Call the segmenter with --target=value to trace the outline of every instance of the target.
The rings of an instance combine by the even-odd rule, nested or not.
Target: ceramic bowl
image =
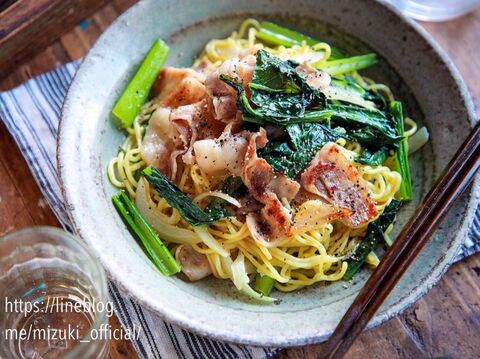
[[[320,342],[328,337],[370,273],[364,269],[352,283],[339,282],[327,285],[318,285],[290,294],[277,294],[283,301],[278,305],[261,305],[238,294],[232,283],[212,278],[192,284],[175,277],[165,277],[160,274],[127,230],[111,203],[111,195],[116,191],[106,178],[107,162],[115,155],[125,136],[111,124],[110,113],[113,105],[154,40],[160,37],[172,46],[167,65],[188,66],[210,38],[225,37],[247,17],[272,20],[329,42],[353,54],[375,51],[380,57],[379,65],[365,72],[371,77],[390,86],[398,98],[404,102],[406,113],[428,127],[432,141],[411,158],[415,200],[403,207],[396,227],[398,233],[468,133],[474,121],[473,106],[465,86],[453,64],[423,29],[384,4],[370,0],[302,0],[292,1],[202,0],[146,0],[138,3],[116,21],[101,37],[84,60],[70,88],[63,109],[58,148],[61,183],[75,230],[88,244],[108,271],[110,278],[141,304],[168,321],[200,334],[231,342],[267,346],[291,346]],[[374,326],[401,311],[414,302],[436,282],[449,266],[465,236],[477,202],[478,184],[477,180],[455,206],[444,223],[370,323]]]

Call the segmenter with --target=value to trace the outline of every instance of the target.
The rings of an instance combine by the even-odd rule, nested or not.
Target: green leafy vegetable
[[[255,283],[254,287],[256,291],[261,293],[266,296],[269,296],[274,287],[276,280],[266,275],[265,275],[258,273],[257,274],[255,278]]]
[[[232,216],[234,214],[227,208],[228,202],[218,197],[214,197],[209,204],[205,207],[204,211],[212,216],[216,218],[220,218]],[[220,191],[231,196],[235,196],[244,191],[246,188],[242,181],[240,177],[236,177],[230,176],[225,179],[221,185]]]
[[[352,72],[367,68],[376,64],[377,62],[377,58],[375,53],[371,53],[369,54],[363,55],[329,61],[321,61],[315,62],[311,64],[312,66],[322,70],[334,76]]]
[[[388,149],[387,149],[383,147],[379,150],[375,152],[371,152],[367,149],[364,149],[360,155],[361,156],[359,156],[355,158],[355,162],[367,165],[373,166],[377,166],[383,163],[387,158],[388,153]]]
[[[328,142],[334,142],[341,137],[345,137],[345,132],[342,128],[331,129],[324,125],[317,123],[303,123],[301,124],[294,124],[286,126],[285,130],[288,136],[287,140],[283,139],[269,142],[266,147],[259,151],[259,155],[265,159],[277,172],[283,173],[289,177],[292,178],[303,171],[319,149]]]
[[[288,95],[283,97],[276,95],[271,96],[265,95],[261,101],[257,96],[257,102],[262,102],[267,106],[261,107],[253,108],[247,97],[244,89],[241,84],[237,82],[232,78],[226,75],[220,75],[220,79],[234,88],[238,92],[237,104],[238,108],[243,112],[243,120],[246,122],[256,123],[261,125],[270,123],[281,126],[291,123],[312,122],[323,121],[327,120],[332,116],[334,112],[328,109],[316,110],[306,110],[301,117],[288,117],[286,112],[291,110],[296,111],[295,106],[302,106],[303,99]],[[268,104],[271,99],[271,105]],[[286,111],[282,113],[279,111]]]
[[[306,45],[312,46],[321,42],[321,41],[306,35],[284,27],[274,23],[266,21],[262,21],[260,30],[256,36],[263,41],[273,45],[281,45],[286,47],[290,47],[296,45],[301,45],[304,40],[308,44]],[[334,47],[331,47],[331,58],[340,58],[345,55],[338,49]]]
[[[368,147],[378,148],[387,145],[396,148],[403,137],[397,134],[394,121],[390,115],[382,111],[375,109],[368,109],[355,106],[333,104],[328,106],[328,109],[335,111],[330,120],[332,125],[340,126],[345,128],[350,139]]]
[[[120,191],[111,198],[117,210],[122,218],[126,223],[131,231],[137,236],[152,261],[163,274],[169,276],[179,272],[181,268],[170,252],[137,209],[124,191]]]
[[[335,100],[344,102],[356,105],[367,108],[375,108],[377,101],[371,101],[377,99],[371,95],[370,91],[366,90],[356,83],[351,76],[346,75],[345,79],[333,78],[332,79],[329,87],[323,90],[323,92],[326,96],[328,100]]]
[[[220,79],[235,89],[238,95],[237,104],[243,113],[245,121],[262,124],[269,123],[280,125],[285,125],[290,123],[326,120],[332,115],[332,111],[325,111],[326,100],[325,95],[317,89],[310,86],[303,75],[296,71],[298,64],[292,61],[284,61],[263,50],[258,51],[252,80],[249,84],[251,95],[249,100],[242,85],[227,75],[221,75]]]
[[[131,126],[140,109],[144,103],[156,78],[168,55],[169,51],[168,45],[162,40],[158,39],[153,45],[135,74],[114,107],[112,113],[120,120],[122,128],[127,128]]]
[[[285,61],[268,53],[264,50],[258,50],[256,58],[256,63],[253,74],[252,80],[249,84],[250,89],[265,91],[271,93],[279,92],[284,93],[298,94],[302,92],[302,86],[296,83],[301,79],[295,70],[295,69],[299,64],[293,61]]]
[[[265,116],[274,118],[279,117],[291,118],[302,117],[305,113],[306,108],[314,104],[320,107],[325,105],[325,96],[317,89],[312,87],[306,83],[304,76],[296,71],[297,63],[293,61],[284,61],[270,54],[264,50],[258,50],[256,58],[256,64],[254,69],[252,81],[249,84],[251,92],[251,100]]]
[[[350,90],[358,93],[359,95],[364,96],[367,92],[367,90],[365,89],[357,83],[356,82],[352,76],[349,75],[345,75],[341,77],[332,77],[331,80],[331,85],[338,87],[344,88],[348,88]]]
[[[260,153],[275,170],[293,178],[304,169],[315,154],[326,142],[334,141],[340,137],[360,143],[364,150],[356,161],[363,164],[378,165],[384,162],[390,149],[397,149],[404,136],[398,134],[395,121],[391,113],[382,111],[376,108],[377,103],[383,106],[385,100],[382,96],[362,88],[351,76],[346,75],[341,78],[333,78],[331,86],[322,92],[308,85],[304,76],[295,69],[299,65],[293,61],[284,61],[263,50],[258,51],[252,80],[249,84],[251,95],[249,99],[242,84],[225,75],[219,77],[238,92],[237,104],[243,115],[244,120],[259,125],[272,124],[278,126],[285,126],[289,141],[271,141]],[[343,68],[368,62],[372,64],[376,61],[375,53],[364,56],[338,60],[337,65]],[[291,126],[295,124],[306,124],[315,122],[319,126]],[[295,143],[295,131],[302,134],[299,142]],[[325,65],[327,69],[331,65]]]
[[[356,248],[348,261],[348,268],[343,278],[344,280],[348,281],[352,279],[355,274],[359,271],[369,253],[375,248],[379,241],[384,238],[384,233],[388,226],[394,222],[397,213],[402,203],[396,200],[392,200],[378,219],[368,225],[368,231],[366,236]]]
[[[147,180],[153,187],[172,207],[177,209],[182,217],[188,222],[194,226],[208,225],[226,216],[223,211],[213,211],[212,213],[208,213],[202,210],[199,206],[194,203],[192,199],[183,193],[175,184],[168,180],[166,176],[158,170],[151,166],[149,166],[143,170],[143,174]]]
[[[397,134],[403,138],[395,155],[395,162],[397,171],[402,175],[402,179],[399,192],[401,200],[407,201],[411,200],[413,196],[412,191],[412,182],[408,157],[408,149],[407,138],[404,137],[404,120],[402,106],[401,102],[397,101],[392,101],[390,104],[390,110],[395,122]]]

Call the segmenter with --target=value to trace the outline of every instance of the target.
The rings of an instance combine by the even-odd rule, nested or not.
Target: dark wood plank
[[[16,0],[0,0],[0,12],[3,11],[13,4]]]
[[[468,87],[476,105],[477,115],[480,118],[480,15],[480,8],[475,11],[465,16],[460,19],[441,23],[421,23],[424,27],[435,39],[447,53],[461,73]]]
[[[2,122],[0,122],[0,172],[2,175],[0,177],[0,236],[11,230],[33,225],[47,225],[58,226],[58,222],[49,207],[43,196],[37,186],[32,184],[32,176],[18,148]]]
[[[410,308],[399,318],[428,357],[448,357],[469,358],[480,357],[480,339],[478,335],[480,324],[480,302],[478,282],[478,277],[472,268],[480,256],[476,255],[463,263],[453,266],[448,273],[432,291],[433,292]],[[477,282],[476,286],[473,282]]]
[[[41,51],[47,46],[51,44],[63,33],[71,29],[83,18],[93,13],[105,4],[109,0],[18,0],[0,13],[0,77],[32,56]]]

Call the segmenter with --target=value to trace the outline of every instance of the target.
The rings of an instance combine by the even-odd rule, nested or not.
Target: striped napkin
[[[55,214],[66,230],[71,230],[61,194],[56,171],[56,133],[61,112],[61,108],[66,92],[80,62],[73,62],[37,77],[10,91],[0,93],[0,117],[14,138],[28,164],[33,175]],[[143,308],[114,285],[109,282],[109,292],[116,309],[117,316],[124,328],[141,328],[139,338],[132,341],[139,357],[144,358],[269,358],[275,354],[277,350],[254,347],[238,346],[224,343],[195,335],[165,322]],[[457,258],[459,260],[480,250],[480,208],[471,229]]]

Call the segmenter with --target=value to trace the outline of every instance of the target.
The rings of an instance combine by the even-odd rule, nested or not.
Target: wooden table
[[[480,358],[480,253],[453,265],[439,283],[426,295],[404,313],[371,330],[364,332],[347,354],[347,358],[429,358],[433,357],[452,358]],[[34,225],[59,225],[45,201],[29,171],[26,163],[4,125],[0,123],[0,236],[12,230]],[[67,62],[84,56],[96,39],[116,17],[132,4],[135,0],[110,0],[107,5],[88,19],[88,26],[77,27],[63,36],[51,46],[0,81],[0,91],[9,89],[32,77]],[[446,23],[424,24],[425,28],[438,40],[454,61],[467,82],[476,104],[480,109],[480,9],[464,18]],[[280,358],[317,358],[320,346],[309,346],[284,350],[279,354]],[[136,358],[130,343],[123,341],[118,341],[111,344],[111,358]],[[115,318],[112,325],[119,326]]]

